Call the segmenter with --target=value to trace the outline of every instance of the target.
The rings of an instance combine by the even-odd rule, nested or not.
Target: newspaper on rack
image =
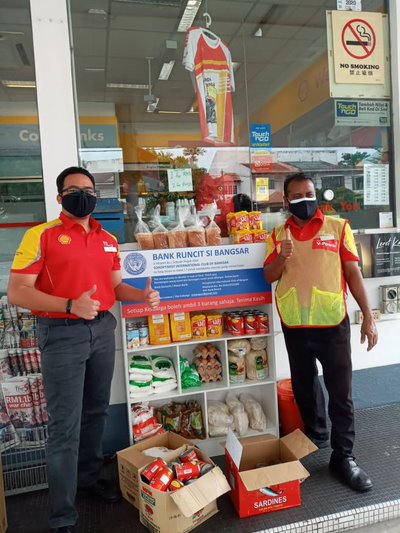
[[[9,417],[16,430],[21,442],[26,445],[37,445],[40,441],[40,437],[38,429],[38,423],[36,419],[28,377],[15,377],[6,381],[1,384],[3,392],[6,409]]]
[[[18,436],[15,428],[11,421],[7,411],[3,394],[1,387],[0,388],[0,453],[19,444],[20,440]]]

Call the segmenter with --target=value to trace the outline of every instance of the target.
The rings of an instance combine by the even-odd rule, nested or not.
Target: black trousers
[[[331,435],[331,446],[336,456],[352,456],[355,435],[354,426],[354,410],[352,398],[352,370],[349,317],[339,325],[331,328],[287,328],[282,323],[282,327],[290,364],[292,385],[295,398],[304,422],[306,435],[317,441],[326,440],[328,436],[325,401],[318,375],[316,362],[317,358],[322,365],[324,382],[329,395],[328,412],[332,424]]]

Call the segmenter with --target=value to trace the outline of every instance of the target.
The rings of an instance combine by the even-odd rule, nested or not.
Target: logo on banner
[[[137,252],[129,253],[124,260],[124,267],[127,272],[132,275],[140,275],[145,271],[147,266],[147,262],[145,258],[142,254]]]

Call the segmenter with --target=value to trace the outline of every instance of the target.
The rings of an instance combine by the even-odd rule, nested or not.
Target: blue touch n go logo
[[[127,255],[124,260],[124,267],[127,272],[132,275],[140,275],[145,271],[147,266],[147,262],[145,258],[142,254],[137,252],[134,252]]]
[[[337,116],[340,117],[357,117],[358,115],[358,104],[357,102],[345,101],[337,101],[336,104]]]

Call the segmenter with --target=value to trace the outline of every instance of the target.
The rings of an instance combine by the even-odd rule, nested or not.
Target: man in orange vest
[[[368,352],[377,344],[377,332],[358,265],[358,255],[350,226],[346,220],[325,216],[318,208],[313,180],[301,172],[287,177],[284,183],[284,203],[292,214],[285,224],[275,227],[267,243],[267,255],[264,267],[265,280],[270,283],[278,280],[275,296],[289,359],[293,391],[303,419],[306,433],[320,448],[328,446],[328,433],[324,397],[318,376],[316,358],[321,363],[324,380],[329,396],[329,415],[332,423],[331,436],[332,453],[329,465],[332,472],[337,475],[354,490],[365,491],[372,489],[372,482],[366,472],[358,466],[353,455],[354,436],[354,410],[352,398],[352,370],[349,320],[346,307],[346,291],[348,287],[363,313],[363,321],[361,327],[361,343],[368,339]]]

